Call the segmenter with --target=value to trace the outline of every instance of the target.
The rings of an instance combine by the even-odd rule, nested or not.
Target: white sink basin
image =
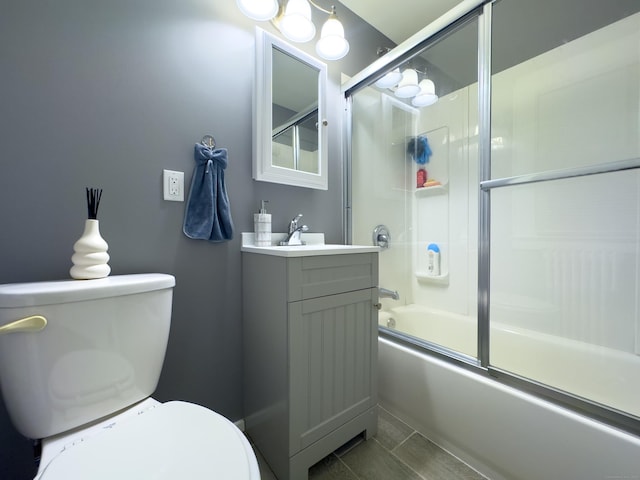
[[[253,240],[253,233],[242,233],[242,244],[241,251],[245,252],[279,256],[286,257],[295,257],[319,255],[330,255],[356,253],[370,253],[379,251],[379,247],[375,246],[329,244],[324,244],[324,234],[312,233],[303,233],[301,239],[307,243],[304,245],[297,245],[279,246],[278,242],[287,236],[283,233],[272,233],[272,246],[260,247],[255,246]]]

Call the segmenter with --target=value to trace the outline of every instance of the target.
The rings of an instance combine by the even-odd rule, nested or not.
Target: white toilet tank
[[[0,331],[0,385],[7,410],[17,430],[27,437],[35,439],[48,437],[89,423],[149,397],[156,388],[164,359],[170,326],[174,276],[162,274],[118,275],[94,280],[74,280],[0,285],[0,328],[23,318],[36,315],[46,318],[46,326],[40,331]]]

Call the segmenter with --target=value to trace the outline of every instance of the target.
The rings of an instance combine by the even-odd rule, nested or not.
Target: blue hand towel
[[[214,149],[202,144],[196,144],[194,151],[196,166],[193,175],[184,218],[183,231],[186,236],[193,239],[201,239],[216,242],[227,241],[233,239],[233,225],[224,177],[224,171],[227,166],[227,150],[223,148]]]

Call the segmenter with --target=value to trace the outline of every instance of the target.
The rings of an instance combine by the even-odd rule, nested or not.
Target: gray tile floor
[[[358,438],[351,441],[310,468],[309,473],[309,480],[486,480],[484,477],[427,439],[412,428],[382,408],[379,408],[378,434],[368,441]],[[262,480],[277,480],[258,451],[257,452]]]

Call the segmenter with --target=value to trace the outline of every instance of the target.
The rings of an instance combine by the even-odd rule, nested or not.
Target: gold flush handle
[[[0,335],[12,333],[25,332],[35,332],[40,331],[46,327],[47,321],[45,317],[38,315],[26,317],[7,324],[0,327]]]

